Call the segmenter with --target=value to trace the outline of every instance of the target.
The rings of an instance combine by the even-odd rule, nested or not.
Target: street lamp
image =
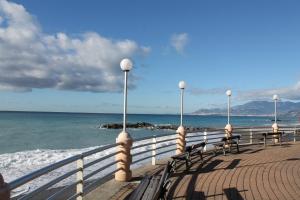
[[[186,83],[184,81],[180,81],[178,85],[181,91],[181,114],[180,125],[177,130],[176,133],[177,133],[176,148],[176,153],[177,155],[183,153],[185,150],[186,141],[185,140],[185,130],[183,126],[183,98],[184,90],[186,86]]]
[[[126,120],[127,110],[127,86],[128,72],[132,69],[133,65],[131,60],[126,58],[122,60],[120,64],[121,69],[124,71],[124,99],[123,116],[123,131],[126,132],[126,126],[127,118]]]
[[[228,97],[228,106],[227,104],[228,108],[227,110],[228,110],[227,114],[228,112],[227,118],[228,116],[228,121],[227,119],[229,125],[230,123],[230,110],[231,98],[230,100],[232,93],[232,91],[231,90],[227,90],[226,93],[226,94]]]
[[[179,87],[181,91],[181,115],[180,126],[184,125],[183,124],[183,100],[184,90],[186,86],[186,83],[184,81],[180,81],[179,83]]]
[[[225,132],[226,132],[225,136],[228,137],[231,135],[232,131],[232,127],[230,123],[230,114],[231,98],[232,92],[231,90],[227,90],[226,92],[227,98],[228,96],[227,112],[227,125],[225,127]]]
[[[279,98],[278,95],[274,94],[276,95],[273,95],[274,105],[275,106],[274,113],[275,123],[277,123],[277,102]]]
[[[279,99],[279,97],[276,93],[274,96],[273,94],[274,106],[274,117],[275,121],[273,125],[272,126],[273,132],[276,133],[278,132],[279,128],[277,122],[277,102]],[[275,141],[276,143],[276,140]]]
[[[128,72],[132,69],[133,65],[131,60],[126,58],[120,62],[120,66],[123,71],[124,71],[124,98],[123,119],[123,129],[121,133],[117,137],[116,141],[118,144],[118,152],[116,155],[117,167],[117,171],[115,174],[115,180],[120,181],[129,181],[132,177],[132,171],[130,170],[130,166],[132,162],[131,148],[132,146],[132,139],[129,133],[126,132],[127,102],[127,86]]]

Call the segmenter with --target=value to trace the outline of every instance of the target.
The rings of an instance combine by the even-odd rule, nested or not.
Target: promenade
[[[285,200],[300,199],[300,142],[291,143],[285,143],[281,146],[277,145],[275,146],[271,145],[264,149],[262,145],[246,146],[242,146],[240,154],[229,154],[225,156],[221,155],[215,156],[212,153],[205,156],[203,166],[197,159],[193,160],[193,164],[187,172],[184,166],[180,166],[178,170],[173,175],[171,179],[172,183],[168,193],[168,199],[235,199],[239,200],[246,199],[256,199]],[[137,185],[137,181],[122,185],[117,193],[110,197],[111,200],[116,199],[126,199],[130,193]],[[100,199],[96,190],[89,195],[87,199]],[[158,172],[162,165],[150,168]],[[134,176],[141,176],[142,173],[140,168]],[[145,167],[144,173],[149,173],[149,167]]]

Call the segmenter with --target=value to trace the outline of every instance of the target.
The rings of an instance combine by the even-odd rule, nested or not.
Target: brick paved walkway
[[[202,166],[198,159],[193,160],[193,164],[189,170],[185,172],[185,165],[179,166],[179,169],[171,176],[172,184],[168,194],[168,199],[184,200],[199,200],[206,199],[227,200],[225,199],[240,200],[244,199],[251,200],[258,200],[262,199],[273,200],[300,200],[300,142],[296,143],[286,143],[281,146],[268,146],[265,150],[262,145],[256,146],[242,146],[240,154],[217,155],[219,156],[208,155],[204,158],[205,162]],[[121,184],[113,180],[100,187],[92,193],[87,195],[84,199],[95,200],[101,199],[118,200],[126,199],[138,184],[137,180],[145,174],[159,173],[165,165],[166,160],[160,162],[157,166],[146,165],[140,169],[133,170],[135,179],[131,182]],[[114,186],[119,191],[112,195],[108,195]]]
[[[265,149],[261,146],[253,146],[243,147],[240,154],[230,154],[226,156],[221,155],[216,157],[208,155],[205,162],[202,166],[196,159],[190,169],[186,173],[183,169],[177,171],[172,178],[172,185],[169,191],[168,199],[233,199],[235,200],[248,199],[293,200],[291,199],[300,200],[300,143],[292,143],[281,146],[269,146]]]

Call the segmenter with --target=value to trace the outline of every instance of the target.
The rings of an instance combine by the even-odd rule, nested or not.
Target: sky
[[[273,94],[278,94],[282,100],[300,101],[300,2],[295,0],[254,0],[250,1],[232,0],[216,0],[186,1],[176,0],[128,1],[114,0],[106,1],[90,0],[86,1],[56,0],[16,0],[12,1],[0,0],[0,110],[43,111],[68,112],[122,113],[123,104],[123,88],[124,74],[118,65],[123,58],[133,59],[134,67],[129,73],[128,113],[148,113],[171,114],[179,113],[180,98],[179,81],[184,80],[187,85],[184,95],[184,112],[190,113],[202,108],[225,107],[227,100],[225,93],[227,89],[231,89],[233,106],[253,100],[271,100]]]

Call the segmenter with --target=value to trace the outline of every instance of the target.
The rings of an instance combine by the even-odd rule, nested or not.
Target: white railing
[[[76,167],[68,172],[51,180],[45,184],[23,195],[13,198],[16,199],[30,199],[52,187],[58,183],[72,176],[75,176],[75,182],[56,190],[48,195],[45,199],[59,199],[63,196],[64,199],[82,199],[82,197],[101,183],[113,178],[114,174],[118,171],[115,169],[107,172],[102,176],[99,177],[99,173],[104,171],[113,166],[118,162],[114,158],[116,154],[118,154],[116,146],[121,145],[117,142],[116,144],[106,145],[60,161],[33,172],[28,174],[9,183],[9,187],[12,194],[14,190],[26,184],[30,184],[30,182],[53,171],[73,163]],[[151,161],[152,165],[155,165],[157,160],[164,157],[163,155],[170,155],[165,157],[169,157],[175,153],[176,147],[176,134],[172,133],[156,136],[152,136],[134,140],[134,141],[131,151],[133,157],[132,168],[138,167],[138,163]],[[242,136],[240,145],[245,145],[258,144],[262,143],[261,138],[262,133],[272,131],[271,127],[238,127],[234,129],[234,134],[239,134]],[[208,148],[215,143],[220,141],[220,138],[224,137],[224,129],[214,129],[214,131],[208,132],[209,131],[188,133],[186,137],[187,145],[189,145],[207,140]],[[287,126],[280,129],[285,132],[287,140],[296,142],[296,141],[300,134],[300,127],[295,127]],[[87,158],[109,149],[113,149],[112,153],[99,157],[96,156],[94,160],[87,162]],[[88,170],[86,169],[93,167],[93,169]],[[68,191],[76,191],[71,193]],[[65,195],[69,193],[69,197]]]

